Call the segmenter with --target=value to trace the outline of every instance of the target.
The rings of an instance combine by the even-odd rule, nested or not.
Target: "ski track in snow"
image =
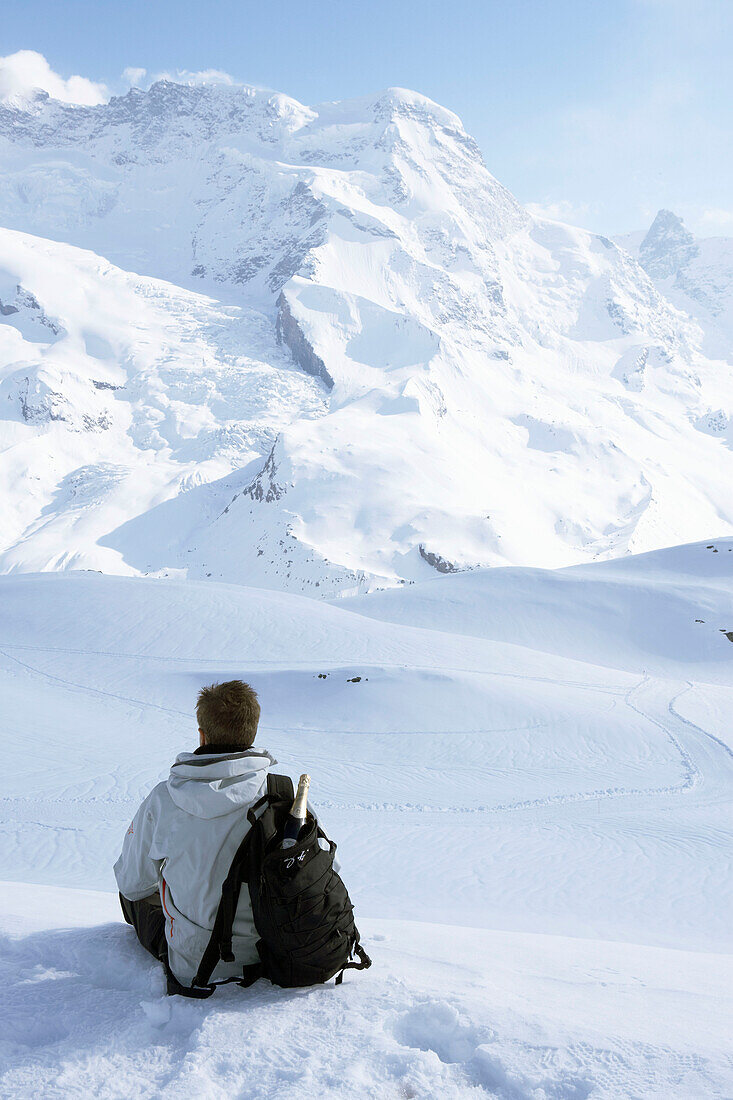
[[[725,1026],[733,983],[729,943],[725,853],[730,842],[726,801],[733,777],[733,753],[723,740],[730,689],[716,664],[714,692],[679,668],[627,671],[426,629],[416,631],[300,602],[296,627],[288,596],[250,612],[253,592],[225,590],[232,607],[201,616],[218,589],[98,579],[4,579],[6,619],[0,656],[9,763],[0,809],[2,856],[0,908],[0,977],[7,995],[0,1011],[0,1098],[110,1097],[299,1098],[306,1092],[331,1100],[470,1100],[485,1096],[508,1100],[706,1100],[733,1096],[733,1067],[726,1055]],[[161,974],[120,921],[109,870],[131,811],[191,735],[196,685],[224,674],[253,675],[264,705],[261,739],[293,773],[307,760],[318,785],[325,829],[335,835],[373,968],[335,990],[224,989],[205,1005],[164,998]],[[153,642],[141,634],[152,594],[170,603]],[[189,637],[206,658],[175,654],[179,637]],[[227,615],[249,635],[243,649],[221,617]],[[28,730],[38,743],[31,760],[16,735]],[[121,622],[128,645],[104,645]],[[263,638],[271,638],[270,659],[253,660]],[[585,647],[576,622],[568,630],[582,656]],[[26,625],[46,623],[36,645]],[[85,612],[88,592],[105,616]]]
[[[703,729],[695,723],[681,715],[674,705],[679,698],[687,691],[693,690],[694,684],[688,680],[686,688],[681,691],[670,700],[668,708],[671,715],[685,726],[702,734],[724,751],[727,755],[733,759],[733,750],[721,739],[709,732]]]
[[[645,796],[659,796],[683,793],[703,783],[703,775],[687,747],[673,734],[668,725],[632,702],[632,695],[652,682],[646,675],[623,695],[625,704],[664,733],[678,752],[686,775],[680,784],[639,788],[605,788],[571,794],[559,794],[539,799],[531,799],[503,804],[472,807],[452,805],[426,807],[413,803],[396,804],[384,803],[346,803],[326,799],[319,802],[323,809],[352,810],[378,810],[384,812],[419,812],[459,814],[503,813],[568,803]],[[148,657],[140,654],[126,654],[66,649],[51,647],[10,646],[0,642],[0,654],[34,674],[76,689],[130,704],[145,709],[153,709],[188,719],[187,712],[119,694],[108,692],[40,670],[7,652],[9,648],[122,658],[147,662]],[[733,758],[733,752],[722,742],[679,714],[674,708],[674,702],[693,686],[689,682],[669,699],[666,710],[669,716],[695,735],[709,738]],[[558,681],[547,677],[493,672],[483,674],[537,682],[560,683],[564,686],[599,691],[604,690],[576,681]],[[200,665],[208,663],[205,659],[197,661],[186,658],[156,657],[159,662],[178,661]],[[312,727],[299,727],[299,732],[325,733],[325,730]],[[261,730],[271,732],[279,729],[263,722]],[[467,671],[463,669],[444,669],[444,671]],[[312,667],[305,663],[300,667]]]

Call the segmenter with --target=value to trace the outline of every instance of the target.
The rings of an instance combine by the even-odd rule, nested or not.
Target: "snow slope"
[[[733,540],[716,541],[554,573],[535,570],[481,571],[332,603],[241,586],[70,573],[0,577],[0,666],[5,752],[0,855],[3,905],[0,962],[7,996],[1,1010],[2,1096],[134,1095],[261,1096],[451,1097],[492,1096],[560,1100],[731,1096],[733,1072],[726,1048],[731,983],[730,872],[733,682]],[[264,704],[260,740],[292,775],[307,765],[326,826],[333,831],[374,967],[337,990],[222,992],[204,1005],[165,1000],[159,973],[117,919],[111,865],[134,807],[192,737],[194,693],[202,683],[235,675],[251,679]]]
[[[731,673],[727,634],[732,628],[730,598],[733,581],[733,540],[716,540],[587,566],[579,566],[553,571],[516,568],[489,570],[431,580],[404,589],[381,591],[368,596],[339,600],[337,605],[377,619],[486,639],[506,641],[545,652],[582,658],[598,665],[632,671],[642,668],[656,675],[675,674],[728,683]]]
[[[164,81],[95,107],[73,107],[39,96],[25,107],[0,106],[0,269],[0,354],[6,446],[2,454],[8,518],[3,527],[0,566],[4,571],[89,567],[117,573],[187,575],[323,595],[425,579],[434,572],[497,564],[559,566],[733,532],[731,419],[733,391],[725,350],[661,294],[641,264],[608,239],[529,215],[487,170],[475,144],[454,115],[417,93],[395,88],[370,99],[308,107],[280,95],[234,86],[183,86]]]
[[[91,252],[0,229],[0,298],[6,315],[0,317],[0,408],[4,449],[0,476],[5,512],[2,529],[4,570],[96,567],[116,574],[147,570],[148,558],[163,565],[177,560],[180,538],[219,514],[222,492],[232,493],[242,480],[241,470],[271,448],[278,432],[295,418],[302,422],[323,414],[327,405],[318,383],[296,368],[274,341],[267,318],[255,310],[232,305],[155,280],[121,271]],[[141,515],[148,517],[143,535],[130,539],[124,524]],[[169,504],[162,518],[155,509]]]

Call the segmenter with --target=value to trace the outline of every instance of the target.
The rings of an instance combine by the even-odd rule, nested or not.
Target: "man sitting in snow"
[[[236,680],[203,688],[199,694],[196,711],[199,730],[199,748],[178,755],[167,780],[158,784],[141,804],[125,836],[122,852],[114,868],[125,920],[133,926],[142,946],[166,966],[170,986],[191,984],[209,940],[221,895],[221,886],[248,827],[247,809],[263,795],[269,769],[275,762],[268,752],[252,749],[261,712],[255,691],[246,683]],[[233,927],[233,963],[218,962],[213,980],[242,975],[242,966],[258,962],[257,935],[246,889],[241,896]]]

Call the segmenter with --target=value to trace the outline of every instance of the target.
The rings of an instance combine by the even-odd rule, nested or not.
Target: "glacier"
[[[698,299],[676,297],[652,262],[606,238],[530,215],[490,173],[458,117],[416,93],[394,88],[373,98],[307,107],[285,96],[241,86],[185,86],[163,81],[94,107],[69,107],[41,93],[24,107],[0,106],[0,383],[6,440],[1,466],[8,504],[0,557],[2,571],[86,568],[121,574],[209,578],[329,597],[418,581],[434,573],[508,564],[556,567],[643,551],[733,531],[730,340],[720,337]]]

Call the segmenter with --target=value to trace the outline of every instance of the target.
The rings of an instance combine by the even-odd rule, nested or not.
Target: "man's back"
[[[204,745],[193,753],[181,753],[172,767],[168,780],[156,786],[140,807],[125,838],[122,853],[114,868],[121,895],[134,902],[159,890],[165,916],[165,935],[170,968],[182,985],[192,982],[211,932],[221,894],[221,887],[239,845],[250,827],[246,817],[250,807],[262,795],[273,760],[269,753],[251,748],[241,751],[220,745]],[[257,961],[257,938],[246,889],[241,893],[233,930],[234,963],[220,963],[213,975],[217,979],[241,974],[242,966]]]

